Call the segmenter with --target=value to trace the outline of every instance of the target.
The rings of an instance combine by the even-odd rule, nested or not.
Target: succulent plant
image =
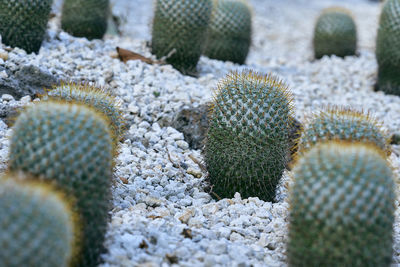
[[[251,44],[252,21],[250,8],[246,2],[242,0],[216,0],[214,4],[213,10],[209,27],[206,49],[204,54],[210,58],[226,61],[231,61],[235,63],[244,64]]]
[[[18,181],[20,174],[5,174],[0,179],[0,225],[1,229],[0,234],[0,266],[14,267],[27,266],[55,266],[66,267],[70,265],[78,249],[79,228],[77,222],[77,216],[73,213],[70,205],[63,195],[54,190],[54,188],[46,184],[28,181]]]
[[[42,97],[43,100],[51,99],[62,100],[69,102],[80,102],[90,106],[103,114],[109,118],[111,131],[112,130],[115,147],[122,136],[125,126],[122,116],[122,113],[119,106],[116,102],[115,98],[107,91],[97,87],[84,84],[67,83],[56,86],[52,89],[47,91]]]
[[[196,67],[200,57],[205,47],[208,27],[212,9],[212,4],[211,0],[156,0],[155,12],[152,31],[152,51],[158,58],[167,57],[166,61],[178,70],[184,74],[194,75],[196,72]]]
[[[315,25],[313,41],[314,51],[315,58],[319,59],[325,55],[335,55],[341,57],[352,55],[355,55],[357,47],[357,35],[356,26],[352,17],[346,9],[338,8],[329,8],[324,10],[322,14],[319,17]]]
[[[64,0],[62,11],[61,24],[61,28],[72,35],[78,37],[85,37],[89,40],[96,39],[101,39],[107,30],[107,22],[110,9],[109,4],[109,0]]]
[[[18,47],[23,49],[28,53],[37,53],[40,49],[42,42],[44,38],[53,0],[0,0],[0,34],[2,38],[2,42],[7,45],[13,47]]]
[[[10,171],[21,171],[45,181],[50,180],[55,182],[68,196],[73,196],[76,200],[76,211],[81,217],[83,235],[82,246],[82,260],[78,265],[83,266],[96,266],[100,260],[100,254],[104,252],[103,243],[108,222],[111,194],[112,163],[113,159],[112,136],[107,117],[84,105],[70,102],[44,101],[28,107],[20,114],[15,123],[10,145],[9,166]]]
[[[310,119],[308,123],[306,124],[299,142],[299,151],[301,152],[309,149],[317,143],[332,140],[340,140],[369,142],[373,143],[388,154],[390,154],[390,137],[382,128],[381,124],[369,114],[365,114],[352,109],[341,107],[328,107],[321,111]]]
[[[398,48],[400,32],[400,0],[387,0],[384,4],[379,22],[376,47],[376,56],[378,64],[378,74],[377,89],[381,90],[389,94],[400,95],[400,52]]]
[[[326,143],[321,143],[315,146],[301,157],[293,168],[294,183],[290,191],[289,241],[287,247],[289,266],[390,266],[392,254],[392,237],[395,206],[394,208],[395,194],[391,168],[386,159],[386,154],[377,147],[371,144],[341,141],[330,141]]]
[[[234,196],[235,192],[239,192],[242,197],[256,197],[268,201],[273,201],[276,187],[285,167],[290,148],[289,132],[292,127],[292,99],[286,85],[273,76],[264,76],[248,71],[240,73],[231,73],[224,81],[220,83],[209,118],[209,126],[205,150],[205,160],[208,170],[213,195],[222,198],[230,198]]]

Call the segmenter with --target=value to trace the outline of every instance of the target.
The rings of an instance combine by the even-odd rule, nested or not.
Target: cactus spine
[[[251,12],[247,3],[241,0],[216,0],[214,4],[212,15],[209,28],[207,46],[204,54],[210,58],[226,61],[231,61],[235,63],[244,64],[251,44],[251,34],[252,30],[251,23]]]
[[[382,128],[381,124],[371,116],[351,109],[338,107],[329,107],[313,117],[307,124],[300,139],[299,152],[309,149],[317,143],[332,140],[340,140],[369,142],[373,143],[388,154],[390,154],[390,137]]]
[[[42,183],[36,183],[28,181],[18,181],[20,174],[5,174],[0,179],[0,244],[1,248],[0,253],[0,265],[9,267],[30,266],[55,266],[66,267],[72,265],[73,257],[76,256],[79,233],[79,228],[77,224],[77,218],[63,195],[57,192],[51,187]]]
[[[385,153],[371,144],[332,141],[328,143],[318,144],[299,159],[293,170],[294,174],[294,183],[290,195],[289,239],[287,253],[290,266],[390,266],[392,254],[392,237],[395,206],[394,208],[395,194],[391,168],[388,164]]]
[[[3,43],[12,47],[18,47],[23,49],[28,53],[38,53],[45,35],[47,24],[51,10],[52,0],[0,0],[0,33]]]
[[[398,49],[398,45],[400,42],[400,0],[387,0],[384,4],[380,18],[376,46],[376,56],[378,64],[378,75],[377,88],[389,94],[400,95],[400,52]]]
[[[90,40],[95,39],[101,39],[105,33],[107,29],[107,24],[109,12],[109,0],[64,0],[62,11],[61,28],[72,35],[78,37],[85,37]]]
[[[104,252],[103,243],[108,221],[111,195],[110,191],[112,172],[112,140],[106,117],[86,106],[80,104],[49,101],[50,102],[40,102],[26,108],[16,120],[10,146],[9,167],[11,171],[20,171],[38,177],[42,180],[52,180],[69,195],[77,199],[75,209],[81,216],[82,227],[83,231],[82,250],[83,256],[79,266],[96,266],[99,262],[100,253]]]
[[[268,201],[273,201],[276,187],[284,169],[290,147],[289,133],[292,126],[292,117],[291,96],[285,84],[271,76],[262,76],[252,72],[231,73],[219,86],[209,118],[209,127],[205,149],[205,159],[213,192],[219,197],[233,197],[236,191],[244,197],[256,197]]]
[[[211,15],[212,8],[212,4],[211,0],[157,0],[156,2],[152,33],[152,52],[159,58],[167,56],[174,51],[176,51],[167,58],[167,62],[184,74],[195,75],[197,63],[204,49],[206,42],[207,29]]]
[[[346,9],[336,8],[328,8],[321,14],[316,23],[313,40],[314,52],[315,58],[319,59],[325,55],[335,55],[341,57],[352,55],[355,55],[357,46],[357,35],[356,26],[352,17]]]

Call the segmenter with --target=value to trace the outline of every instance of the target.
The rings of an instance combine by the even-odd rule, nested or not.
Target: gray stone
[[[8,76],[0,76],[0,95],[4,94],[8,94],[13,96],[14,98],[19,99],[24,96],[28,95],[33,96],[43,93],[45,88],[51,88],[52,86],[60,83],[59,79],[48,72],[37,67],[32,65],[26,65],[18,67],[14,71],[14,65],[12,68],[8,68],[6,63],[5,66],[0,66],[0,72],[5,72]]]
[[[210,104],[206,103],[199,106],[195,108],[183,107],[177,114],[174,119],[172,123],[172,127],[176,128],[178,131],[183,133],[185,141],[188,143],[190,148],[195,149],[202,149],[203,145],[203,141],[205,137],[208,127],[208,122],[207,115]]]

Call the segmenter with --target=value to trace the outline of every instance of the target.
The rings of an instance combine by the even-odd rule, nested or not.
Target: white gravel
[[[174,115],[183,106],[197,106],[210,100],[217,81],[231,70],[250,68],[263,73],[273,72],[287,82],[293,91],[297,118],[301,121],[312,112],[317,111],[322,105],[333,104],[347,105],[370,111],[383,122],[390,133],[399,132],[400,120],[400,98],[373,91],[377,70],[374,54],[374,42],[380,5],[362,0],[341,1],[269,0],[251,0],[254,10],[254,29],[253,46],[246,66],[240,66],[227,62],[222,62],[202,57],[199,64],[200,78],[194,78],[181,75],[170,66],[151,65],[138,61],[130,61],[125,64],[114,58],[116,45],[152,57],[145,43],[150,39],[152,0],[114,0],[112,13],[123,16],[125,23],[122,27],[123,37],[107,36],[105,41],[96,40],[90,42],[85,39],[72,37],[58,30],[58,16],[51,21],[47,39],[38,55],[27,55],[23,50],[15,49],[10,52],[0,48],[0,54],[7,54],[7,61],[0,59],[0,66],[34,65],[47,70],[65,80],[88,81],[112,90],[122,104],[124,115],[130,125],[125,141],[121,144],[114,175],[112,220],[107,235],[106,245],[108,252],[103,257],[106,266],[285,266],[285,248],[288,207],[286,200],[286,188],[290,180],[286,171],[278,196],[279,202],[274,204],[254,198],[242,199],[238,193],[233,199],[213,200],[204,191],[206,174],[201,165],[202,159],[201,151],[189,149],[180,132],[169,126]],[[360,36],[359,56],[345,58],[325,57],[317,62],[312,60],[311,40],[313,25],[320,10],[331,5],[340,5],[350,8],[355,17]],[[0,121],[0,168],[5,170],[9,143],[7,137],[13,131]],[[396,213],[395,238],[393,262],[400,265],[400,215],[398,209]],[[11,96],[3,95],[0,100],[0,108],[23,106],[31,100],[28,96],[17,102]],[[398,181],[400,148],[393,145],[394,152],[391,157]]]

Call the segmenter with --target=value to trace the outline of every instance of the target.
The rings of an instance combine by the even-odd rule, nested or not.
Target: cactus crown
[[[3,0],[0,3],[0,34],[2,37],[2,42],[7,45],[24,49],[28,53],[38,53],[45,35],[48,20],[51,9],[52,0],[15,0],[11,1]]]
[[[72,266],[79,256],[80,232],[79,221],[78,217],[72,210],[71,200],[67,200],[65,195],[56,190],[51,186],[46,183],[42,183],[34,182],[32,178],[26,177],[21,173],[10,173],[3,175],[0,179],[0,209],[2,216],[0,216],[0,225],[2,230],[0,233],[0,243],[1,247],[0,256],[0,266],[41,266],[45,263],[49,266]]]
[[[394,218],[395,202],[394,182],[392,176],[392,170],[388,163],[384,151],[372,144],[342,141],[332,141],[318,144],[304,154],[293,167],[294,183],[290,191],[290,204],[288,256],[290,266],[389,266],[392,254],[392,233]]]
[[[310,148],[319,142],[323,142],[329,140],[342,140],[355,141],[372,142],[383,150],[388,154],[390,154],[390,139],[387,133],[382,128],[382,124],[374,118],[371,114],[361,112],[345,107],[329,106],[310,118],[308,120],[299,141],[299,152],[301,153]]]
[[[50,99],[78,102],[81,102],[92,107],[109,118],[111,128],[113,135],[114,144],[116,147],[125,129],[125,125],[120,107],[120,105],[112,95],[106,90],[85,84],[63,83],[60,85],[52,88],[54,89],[46,90],[46,94],[40,97],[45,100]]]
[[[313,42],[315,58],[320,58],[326,55],[335,55],[341,57],[355,54],[357,46],[357,35],[356,26],[352,17],[349,11],[343,8],[329,8],[324,10],[317,20],[314,32]]]
[[[383,7],[379,22],[376,47],[376,56],[378,64],[378,78],[377,85],[378,89],[390,94],[400,95],[400,53],[398,48],[400,32],[400,1],[396,0],[386,0]]]
[[[291,95],[286,85],[271,75],[265,76],[249,71],[241,73],[232,73],[219,84],[209,116],[209,126],[205,150],[205,158],[214,194],[219,197],[232,197],[237,191],[244,197],[252,197],[256,196],[268,201],[273,201],[275,193],[275,187],[282,174],[286,160],[286,155],[289,149],[289,130],[292,126],[292,114]]]
[[[54,180],[60,188],[64,190],[68,197],[73,196],[76,200],[76,212],[80,214],[83,232],[82,249],[82,266],[95,266],[99,263],[100,255],[104,250],[103,243],[108,221],[111,195],[110,191],[112,174],[113,148],[109,123],[104,115],[85,105],[72,102],[52,101],[39,102],[27,107],[19,116],[15,122],[11,139],[9,159],[9,170],[14,171],[21,171],[36,177],[41,180]]]
[[[250,8],[247,2],[242,0],[215,0],[213,6],[213,10],[209,27],[207,45],[204,54],[210,58],[234,62],[235,63],[243,64],[247,56],[251,42],[251,36],[252,28],[251,24],[252,20],[252,16]]]

